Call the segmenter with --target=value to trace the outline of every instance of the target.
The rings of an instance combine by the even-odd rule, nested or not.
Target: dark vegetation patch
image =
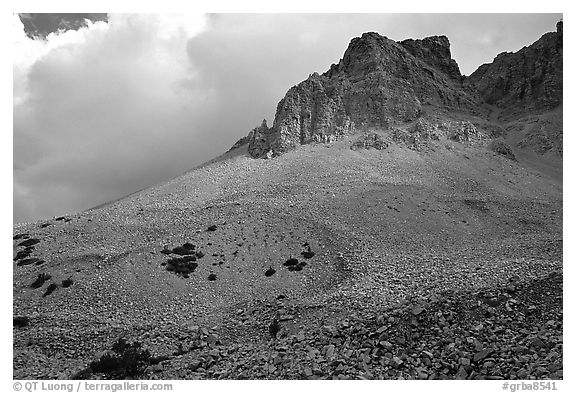
[[[211,281],[215,281],[217,277],[216,274],[212,273],[208,276],[208,280]]]
[[[187,242],[182,245],[177,247],[172,250],[166,247],[161,252],[167,255],[174,254],[182,256],[168,259],[168,261],[161,264],[162,266],[166,266],[166,270],[171,271],[185,278],[189,278],[189,274],[193,273],[198,266],[197,259],[203,258],[205,254],[201,251],[196,249],[197,246],[189,242]]]
[[[28,247],[23,250],[19,251],[15,257],[14,256],[14,261],[15,261],[26,258],[32,253],[34,248],[32,247]]]
[[[41,296],[46,297],[48,296],[58,288],[58,285],[54,283],[51,283],[47,288],[44,294]]]
[[[45,224],[41,224],[40,227],[43,228],[53,225],[50,223],[43,223]]]
[[[63,280],[61,285],[62,285],[63,288],[67,288],[73,285],[73,281],[72,278],[68,278],[64,280]]]
[[[307,266],[307,263],[303,261],[300,261],[292,256],[282,264],[290,271],[302,271],[305,266]],[[315,253],[311,249],[311,247],[307,241],[302,245],[307,249],[303,251],[302,250],[301,254],[305,259],[309,259],[314,257]]]
[[[308,245],[307,248],[307,250],[301,252],[301,254],[305,259],[309,259],[313,257],[315,254],[311,249],[310,245]]]
[[[91,362],[87,368],[74,375],[71,379],[86,379],[93,374],[104,374],[107,379],[136,379],[144,374],[145,369],[150,365],[157,364],[170,358],[163,356],[153,357],[148,349],[143,349],[141,342],[128,343],[125,338],[120,338],[112,345],[112,350],[107,352],[97,360]]]
[[[43,286],[45,282],[51,279],[51,275],[47,273],[40,273],[36,279],[30,286],[30,287],[35,289],[39,288]]]
[[[21,233],[23,234],[18,234],[13,237],[13,240],[25,239],[30,237],[31,236],[27,233]]]
[[[188,279],[190,273],[193,273],[198,266],[198,263],[196,263],[196,257],[192,255],[182,257],[172,258],[167,261],[167,265],[166,270],[171,271]]]
[[[181,246],[186,249],[193,250],[197,247],[193,244],[188,242],[185,243]]]
[[[32,246],[39,243],[41,241],[38,239],[31,238],[31,239],[24,240],[24,241],[18,244],[18,246],[20,246],[27,247]]]
[[[304,268],[303,267],[301,264],[297,264],[297,265],[289,267],[289,270],[292,271],[300,271]]]
[[[29,318],[25,316],[18,316],[13,318],[13,327],[20,328],[25,327],[29,325]]]
[[[274,269],[270,266],[270,268],[265,272],[265,276],[268,277],[270,277],[276,273],[276,270]]]
[[[17,266],[22,266],[34,264],[39,265],[40,265],[46,262],[45,261],[38,258],[26,258],[28,259],[23,259],[17,262]]]
[[[216,225],[212,225],[208,227],[207,230],[210,231],[216,231],[217,227]]]

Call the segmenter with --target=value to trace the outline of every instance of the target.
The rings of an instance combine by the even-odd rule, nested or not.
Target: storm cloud
[[[503,51],[515,51],[539,38],[544,32],[554,30],[560,14],[481,15],[453,14],[369,14],[294,14],[143,15],[111,14],[107,21],[86,22],[86,27],[48,35],[45,40],[31,40],[24,32],[22,22],[15,16],[13,29],[15,34],[13,130],[14,140],[14,222],[24,222],[84,210],[175,176],[223,152],[265,118],[271,123],[277,103],[288,89],[314,72],[323,72],[340,59],[350,40],[366,31],[376,31],[395,40],[445,34],[451,39],[453,57],[457,60],[463,73],[468,74]]]

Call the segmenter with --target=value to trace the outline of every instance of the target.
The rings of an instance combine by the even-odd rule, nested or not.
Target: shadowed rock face
[[[482,65],[466,79],[466,83],[477,89],[484,100],[488,103],[502,109],[500,119],[509,119],[531,113],[553,109],[562,103],[563,63],[563,43],[562,22],[558,22],[557,31],[545,34],[539,40],[515,53],[505,52],[498,55],[492,63]]]
[[[450,45],[448,38],[445,36],[433,36],[418,40],[408,39],[399,43],[408,50],[412,55],[425,62],[436,69],[443,72],[451,78],[457,80],[461,80],[462,78],[458,65],[455,60],[451,58]]]
[[[462,88],[460,72],[456,63],[451,57],[449,43],[447,37],[430,37],[423,40],[409,40],[399,43],[375,33],[367,33],[353,39],[340,62],[331,66],[330,70],[321,75],[314,73],[306,80],[291,88],[278,104],[273,126],[269,129],[265,122],[251,133],[248,150],[252,157],[273,156],[290,150],[301,144],[313,142],[330,142],[357,130],[372,127],[386,129],[395,122],[407,122],[421,117],[424,105],[476,113],[479,101],[476,97]]]

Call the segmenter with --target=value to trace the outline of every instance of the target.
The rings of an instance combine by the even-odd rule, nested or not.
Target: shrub
[[[30,247],[18,252],[16,256],[15,256],[13,260],[15,261],[26,258],[32,253],[33,249],[34,248]]]
[[[40,273],[37,278],[30,286],[32,288],[36,289],[42,287],[45,282],[51,279],[51,275],[46,273]]]
[[[40,240],[38,239],[27,239],[18,244],[18,246],[22,246],[27,247],[32,246],[40,242]]]
[[[26,258],[28,259],[23,259],[17,262],[17,266],[23,266],[33,264],[41,265],[40,264],[44,263],[44,261],[38,258]]]
[[[99,360],[91,362],[89,366],[90,370],[95,373],[101,373],[112,379],[126,379],[126,377],[136,377],[144,372],[146,368],[150,363],[151,355],[148,350],[143,350],[140,342],[129,343],[123,338],[119,338],[112,346],[112,353],[109,352],[101,356]]]
[[[13,326],[19,328],[25,327],[29,325],[29,318],[25,316],[18,316],[13,318]]]
[[[47,288],[45,292],[42,296],[45,297],[49,295],[53,292],[58,288],[58,285],[53,283],[51,283]]]
[[[268,277],[269,277],[276,273],[276,270],[271,267],[265,272],[265,276]]]

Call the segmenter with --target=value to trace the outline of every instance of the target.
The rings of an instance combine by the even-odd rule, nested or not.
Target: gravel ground
[[[443,141],[420,153],[393,144],[384,150],[349,150],[350,139],[327,145],[308,145],[272,160],[251,160],[238,148],[210,164],[96,210],[45,221],[14,226],[14,236],[14,254],[14,316],[28,317],[28,325],[14,328],[14,379],[69,378],[83,371],[86,378],[114,377],[85,370],[89,364],[109,352],[119,337],[142,343],[154,360],[143,360],[133,378],[562,378],[562,184],[523,165],[494,154],[481,145],[472,146]],[[171,258],[187,256],[166,253],[192,243],[195,268],[187,277],[167,270]],[[281,327],[277,340],[270,340],[269,325],[277,317]],[[296,270],[284,265],[290,257],[306,263]],[[41,273],[51,277],[36,288],[31,287]],[[39,242],[28,246],[20,244],[33,238]],[[305,259],[307,249],[315,254]],[[414,314],[416,305],[424,310]]]

